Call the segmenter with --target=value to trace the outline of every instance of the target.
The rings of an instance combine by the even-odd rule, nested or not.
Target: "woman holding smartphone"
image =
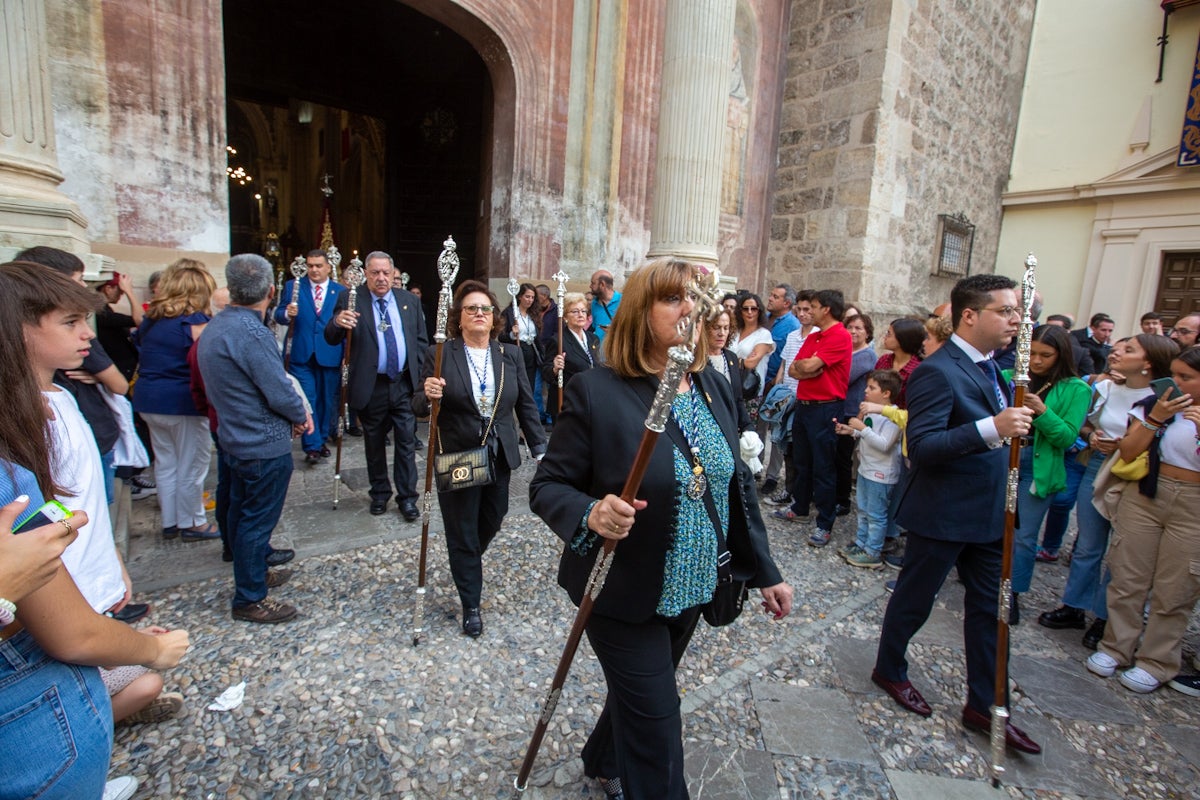
[[[1119,444],[1121,458],[1128,463],[1149,452],[1149,475],[1123,490],[1113,521],[1114,536],[1108,559],[1112,577],[1106,593],[1110,622],[1096,652],[1087,661],[1088,671],[1109,678],[1119,667],[1128,666],[1118,679],[1125,688],[1138,693],[1149,693],[1178,674],[1181,664],[1181,643],[1200,592],[1200,576],[1193,571],[1200,558],[1200,457],[1200,408],[1192,400],[1200,395],[1200,348],[1191,347],[1171,362],[1174,384],[1165,385],[1155,399],[1140,400],[1131,413],[1128,431]]]
[[[57,556],[88,518],[83,512],[54,523],[64,539],[57,539],[43,527],[13,536],[10,527],[35,514],[47,498],[74,496],[89,487],[60,485],[55,473],[58,463],[52,453],[51,403],[43,396],[43,376],[37,365],[52,361],[67,370],[79,366],[94,335],[86,322],[96,306],[96,293],[38,265],[18,262],[0,265],[0,408],[0,510],[0,595],[8,602],[1,605],[15,618],[0,627],[0,750],[7,754],[0,786],[0,798],[99,798],[104,790],[112,746],[112,713],[108,693],[95,665],[133,665],[161,668],[176,665],[189,645],[186,631],[138,630],[94,612]],[[13,576],[13,552],[36,565],[32,573]]]
[[[1138,401],[1155,396],[1150,381],[1170,376],[1172,360],[1178,352],[1178,347],[1169,338],[1147,334],[1140,334],[1122,342],[1111,361],[1110,371],[1124,377],[1123,385],[1114,380],[1099,381],[1094,387],[1093,402],[1082,431],[1088,442],[1088,463],[1079,488],[1076,506],[1078,531],[1067,581],[1062,597],[1062,607],[1039,615],[1038,623],[1051,629],[1086,628],[1086,610],[1090,609],[1096,617],[1082,639],[1084,646],[1094,650],[1104,634],[1107,618],[1106,592],[1107,582],[1103,580],[1103,559],[1108,547],[1111,524],[1092,504],[1094,481],[1103,463],[1118,447],[1126,432],[1130,412]]]

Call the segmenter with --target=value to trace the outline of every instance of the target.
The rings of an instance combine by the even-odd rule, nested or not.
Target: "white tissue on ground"
[[[208,710],[217,711],[228,711],[237,708],[243,703],[245,694],[246,683],[243,681],[238,684],[228,688],[211,703],[207,706]]]

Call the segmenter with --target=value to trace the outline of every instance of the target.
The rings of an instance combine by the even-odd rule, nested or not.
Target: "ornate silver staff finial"
[[[410,275],[406,271],[400,274],[401,287],[407,291],[410,280]]]
[[[1025,261],[1025,270],[1022,280],[1022,321],[1019,329],[1013,378],[1014,384],[1027,386],[1029,379],[1028,373],[1032,333],[1034,325],[1031,314],[1036,290],[1036,277],[1037,259],[1031,252]]]
[[[449,310],[452,304],[452,286],[460,267],[460,262],[457,252],[457,246],[452,236],[448,236],[443,245],[443,250],[437,259],[437,269],[442,285],[439,296],[435,333],[435,342],[440,344],[446,340],[446,336]]]
[[[332,268],[332,276],[335,281],[339,281],[338,270],[342,257],[336,245],[331,244],[327,250],[327,258]]]
[[[290,272],[297,281],[302,278],[307,274],[307,267],[305,257],[298,255],[292,262],[289,267]],[[299,287],[295,287],[297,292]]]
[[[515,277],[511,277],[508,282],[506,288],[508,293],[512,298],[514,302],[514,307],[516,304],[516,300],[520,292],[520,285]]]

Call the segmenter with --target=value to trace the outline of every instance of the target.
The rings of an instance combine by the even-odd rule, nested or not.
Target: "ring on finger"
[[[69,535],[74,533],[74,529],[65,519],[57,520],[64,528],[66,533]]]

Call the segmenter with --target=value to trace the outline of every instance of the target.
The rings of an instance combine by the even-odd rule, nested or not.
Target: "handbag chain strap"
[[[502,356],[499,363],[500,369],[498,384],[490,416],[481,443],[481,447],[487,445],[487,440],[493,425],[504,386],[505,369]],[[438,443],[438,455],[443,454],[443,445],[441,437],[440,427],[437,433]]]

